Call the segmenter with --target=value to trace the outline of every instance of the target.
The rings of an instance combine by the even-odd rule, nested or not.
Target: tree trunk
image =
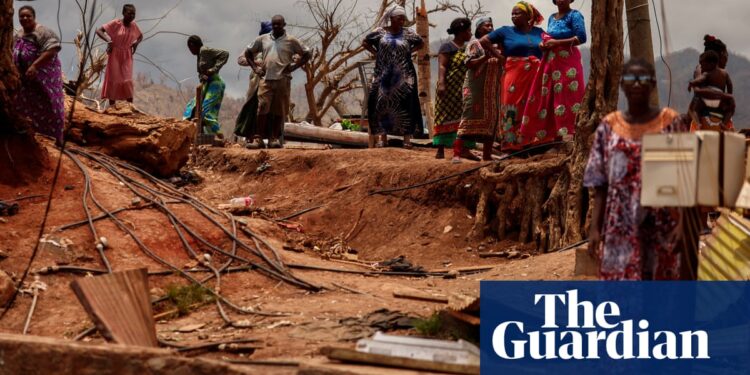
[[[422,0],[421,5],[416,12],[416,30],[419,35],[424,40],[424,45],[417,53],[417,65],[418,73],[417,77],[418,83],[418,89],[420,104],[423,113],[427,119],[426,125],[432,137],[433,131],[432,115],[431,82],[431,68],[429,26],[428,14],[424,0]]]
[[[655,62],[651,29],[650,14],[650,4],[649,0],[625,0],[626,8],[627,26],[629,38],[630,57],[644,59],[652,64]],[[659,101],[658,86],[652,91],[651,98],[651,105],[659,107]]]
[[[582,240],[590,205],[584,198],[583,175],[593,140],[593,135],[603,116],[615,110],[617,106],[619,90],[619,83],[623,61],[623,10],[624,0],[597,0],[592,3],[592,22],[591,71],[587,86],[587,91],[579,114],[573,149],[568,159],[568,167],[559,178],[553,192],[545,205],[549,214],[553,220],[557,217],[563,225],[561,243],[570,244]]]
[[[0,109],[0,129],[4,132],[9,131],[12,126],[18,126],[17,118],[13,110],[13,95],[20,85],[19,77],[12,60],[13,26],[13,19],[14,13],[12,0],[0,0],[0,78]]]
[[[14,100],[15,94],[20,87],[19,75],[12,60],[13,26],[13,19],[14,13],[12,0],[0,0],[0,146],[3,151],[0,155],[0,184],[17,185],[22,185],[27,181],[34,180],[43,172],[48,161],[46,150],[39,145],[34,138],[29,128],[28,121],[18,115],[14,108]]]

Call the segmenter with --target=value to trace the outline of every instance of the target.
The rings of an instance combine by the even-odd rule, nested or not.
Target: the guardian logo
[[[595,306],[591,301],[578,301],[578,290],[568,290],[563,294],[534,294],[534,305],[544,309],[544,323],[539,330],[531,330],[520,321],[506,321],[496,326],[492,333],[492,346],[496,355],[505,360],[533,359],[538,360],[591,360],[604,358],[618,360],[645,359],[668,360],[699,359],[709,359],[709,337],[707,331],[652,331],[648,320],[622,319],[619,305],[608,300]],[[568,316],[566,324],[561,328],[556,316],[556,307],[567,307]],[[600,345],[604,349],[600,353]]]

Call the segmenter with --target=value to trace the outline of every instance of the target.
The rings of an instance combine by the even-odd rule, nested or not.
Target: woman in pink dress
[[[132,104],[134,92],[132,77],[133,73],[133,56],[143,37],[139,28],[134,21],[136,14],[136,7],[131,4],[125,4],[122,11],[123,18],[112,20],[97,30],[97,35],[108,43],[107,52],[109,56],[102,91],[102,99],[109,99],[110,106],[114,105],[116,100],[126,100]]]

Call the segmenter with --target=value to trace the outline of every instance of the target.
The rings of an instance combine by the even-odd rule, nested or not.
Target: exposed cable
[[[664,53],[663,38],[657,10],[656,6],[655,1],[651,1],[653,6],[654,16],[656,22],[657,30],[659,34],[660,57],[662,61],[666,67],[668,71],[669,81],[669,91],[668,98],[667,107],[671,107],[673,84],[672,71],[671,67],[665,58]]]

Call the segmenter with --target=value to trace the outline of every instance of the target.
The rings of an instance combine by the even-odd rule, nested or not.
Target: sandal
[[[473,161],[480,161],[481,159],[477,156],[473,154],[470,150],[466,149],[462,149],[461,154],[460,152],[460,157],[463,158]]]

